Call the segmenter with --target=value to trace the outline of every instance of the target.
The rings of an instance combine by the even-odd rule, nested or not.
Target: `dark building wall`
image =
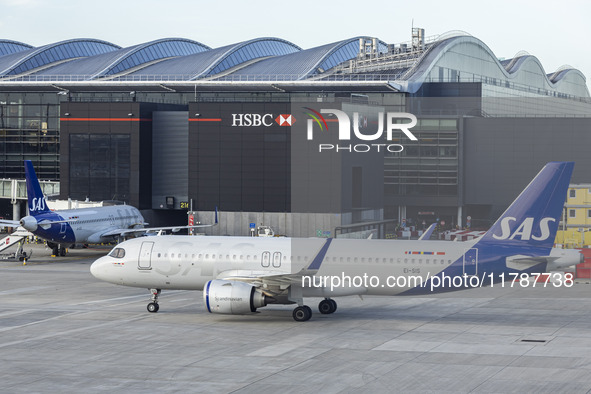
[[[194,200],[196,210],[214,210],[216,206],[224,211],[271,212],[288,212],[290,208],[290,185],[289,181],[290,161],[290,127],[280,126],[274,120],[277,115],[289,113],[289,103],[192,103],[189,107],[189,194]],[[242,125],[233,125],[233,114],[269,114],[275,115],[269,121],[273,124],[269,127],[258,125],[248,126],[248,121],[244,118]]]
[[[187,111],[154,111],[153,116],[153,144],[152,149],[153,155],[152,164],[152,209],[187,209],[189,200],[188,193],[188,147],[189,125]],[[174,197],[174,203],[171,207],[166,201],[166,197]]]
[[[186,109],[186,107],[147,103],[131,102],[110,103],[106,102],[63,102],[60,109],[60,198],[89,199],[97,201],[113,199],[123,201],[142,209],[151,209],[152,189],[152,112],[158,109]]]
[[[591,156],[588,151],[591,144],[591,118],[551,118],[464,118],[464,151],[465,187],[464,204],[469,207],[475,205],[474,209],[482,213],[489,212],[491,219],[498,217],[502,212],[517,196],[546,163],[552,161],[575,161],[575,169],[571,183],[591,183]]]

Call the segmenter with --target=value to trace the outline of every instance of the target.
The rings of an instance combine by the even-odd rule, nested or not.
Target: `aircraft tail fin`
[[[537,175],[486,233],[482,237],[478,242],[484,244],[489,243],[497,245],[501,244],[508,247],[527,248],[537,248],[551,249],[554,243],[567,192],[574,166],[574,162],[550,162],[544,166]]]
[[[25,172],[29,212],[32,217],[42,213],[50,212],[46,202],[45,197],[42,191],[32,163],[29,159],[24,161],[25,168]]]

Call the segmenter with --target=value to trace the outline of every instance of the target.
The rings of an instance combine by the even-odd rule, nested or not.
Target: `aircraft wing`
[[[125,236],[130,234],[139,233],[160,232],[169,230],[173,232],[177,232],[182,229],[203,228],[212,227],[218,225],[218,212],[216,206],[215,215],[215,220],[213,224],[204,224],[192,225],[176,226],[154,227],[131,228],[119,229],[113,229],[101,234],[102,237],[117,236]]]
[[[71,222],[75,222],[79,219],[76,218],[72,218],[74,219],[55,220],[57,221],[47,220],[42,220],[37,224],[40,225],[44,225]],[[0,219],[0,225],[7,226],[16,227],[21,225],[21,221],[8,220]]]
[[[136,228],[116,229],[110,230],[106,232],[101,234],[102,237],[115,236],[125,236],[130,234],[139,233],[157,232],[161,231],[165,231],[169,230],[173,232],[177,232],[183,229],[200,228],[217,226],[217,222],[213,224],[196,225],[157,227]]]
[[[318,272],[333,239],[328,238],[308,266],[295,273],[288,272],[280,273],[276,271],[252,270],[234,270],[224,271],[217,275],[217,279],[231,280],[245,282],[273,293],[275,291],[281,291],[286,289],[293,284],[297,284],[301,282],[303,276],[313,276]]]
[[[0,219],[0,225],[2,226],[6,226],[15,227],[20,226],[20,221],[19,221]]]

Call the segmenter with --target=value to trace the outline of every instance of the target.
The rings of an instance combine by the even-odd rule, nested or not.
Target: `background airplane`
[[[134,233],[142,233],[166,230],[176,231],[185,228],[208,227],[217,224],[217,210],[214,224],[186,226],[155,227],[149,228],[143,227],[147,224],[137,208],[127,205],[120,205],[53,211],[49,209],[38,180],[31,161],[24,161],[25,167],[28,206],[29,214],[18,221],[0,219],[0,224],[15,227],[20,226],[37,236],[47,241],[48,246],[52,248],[54,255],[65,255],[67,247],[76,243],[85,244],[96,244],[113,242]]]
[[[456,290],[495,283],[533,273],[540,273],[579,263],[582,255],[576,250],[552,251],[566,193],[574,166],[572,162],[554,162],[546,165],[489,230],[477,240],[462,242],[415,240],[357,240],[351,239],[165,236],[129,240],[120,244],[108,254],[92,263],[91,272],[96,278],[116,284],[150,289],[153,296],[147,311],[158,312],[158,298],[162,289],[203,290],[204,304],[210,313],[237,314],[251,313],[270,303],[284,304],[297,303],[292,316],[297,321],[307,321],[312,315],[311,308],[303,304],[304,297],[324,297],[318,307],[322,314],[331,314],[338,308],[332,297],[354,295],[403,295]]]

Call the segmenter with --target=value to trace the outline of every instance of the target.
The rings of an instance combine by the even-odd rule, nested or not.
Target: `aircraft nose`
[[[91,264],[90,271],[93,276],[98,279],[103,280],[108,280],[108,274],[111,264],[106,257],[101,257]]]

